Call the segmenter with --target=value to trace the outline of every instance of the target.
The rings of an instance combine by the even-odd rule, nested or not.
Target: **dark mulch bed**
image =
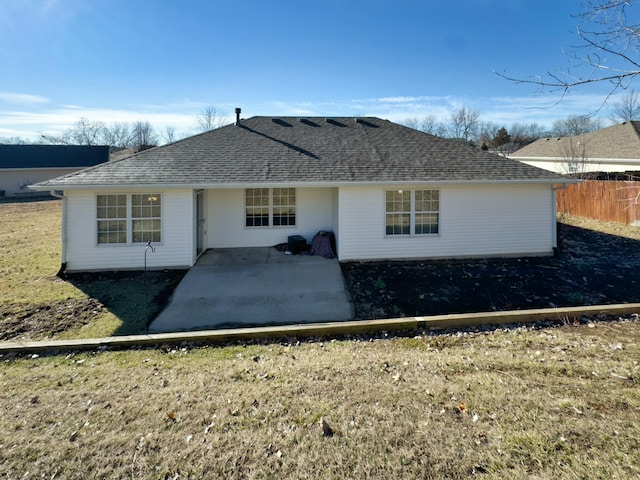
[[[569,306],[640,302],[640,240],[636,240],[559,223],[558,230],[561,247],[556,257],[494,259],[371,262],[347,262],[342,264],[342,269],[355,306],[357,319],[388,318],[393,317],[512,310]]]

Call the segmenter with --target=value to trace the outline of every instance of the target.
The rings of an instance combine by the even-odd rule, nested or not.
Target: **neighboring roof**
[[[579,142],[581,152],[584,151],[584,156],[588,158],[611,159],[640,159],[640,122],[631,121],[583,134],[576,137],[560,137],[539,139],[511,154],[510,158],[526,158],[530,159],[541,158],[566,158],[569,152],[574,151]]]
[[[109,146],[53,145],[0,145],[0,169],[35,168],[83,168],[93,166],[108,161],[109,157]]]
[[[437,137],[378,118],[341,118],[253,117],[242,121],[237,125],[229,125],[163,146],[150,149],[126,158],[37,184],[35,188],[68,188],[134,186],[185,186],[201,188],[220,186],[275,184],[327,184],[401,182],[438,182],[529,181],[563,183],[572,179],[484,151],[461,142]]]

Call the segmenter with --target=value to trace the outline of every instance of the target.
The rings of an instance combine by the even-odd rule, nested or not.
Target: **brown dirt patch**
[[[604,223],[583,219],[565,219],[565,223],[559,223],[558,231],[561,247],[556,257],[455,260],[368,262],[348,262],[341,265],[356,308],[356,318],[363,319],[511,310],[555,307],[640,302],[640,291],[637,276],[640,266],[640,227]]]
[[[112,335],[146,334],[146,327],[168,302],[173,291],[186,272],[182,270],[167,270],[163,271],[141,272],[136,271],[118,272],[84,273],[68,275],[66,281],[84,293],[86,297],[67,299],[55,302],[35,304],[11,303],[0,306],[0,341],[19,341],[40,340],[76,330],[95,321],[97,316],[103,313],[110,312],[121,320],[122,324]]]
[[[95,316],[106,309],[98,300],[91,298],[84,299],[69,299],[65,301],[51,304],[39,305],[6,305],[0,306],[0,340],[21,341],[46,338],[90,323]]]

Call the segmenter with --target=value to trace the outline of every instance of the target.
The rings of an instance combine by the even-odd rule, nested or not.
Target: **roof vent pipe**
[[[235,108],[236,118],[236,126],[240,125],[240,120],[241,108]]]

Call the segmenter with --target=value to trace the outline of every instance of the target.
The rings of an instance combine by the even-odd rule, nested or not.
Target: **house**
[[[37,193],[26,188],[31,184],[48,180],[62,175],[66,175],[81,169],[99,164],[109,160],[109,146],[48,145],[0,145],[0,197],[29,196]]]
[[[542,138],[512,153],[510,158],[535,166],[559,173],[568,174],[583,174],[591,172],[640,172],[640,122],[634,121],[629,121],[573,137]]]
[[[310,241],[318,231],[334,232],[339,260],[351,260],[550,255],[556,245],[555,187],[575,180],[474,148],[466,144],[433,136],[378,118],[331,118],[255,117],[240,120],[239,112],[236,123],[101,165],[33,185],[36,190],[63,191],[63,261],[68,271],[143,268],[148,243],[156,248],[146,256],[149,268],[190,267],[206,249],[269,246],[287,242],[288,236],[299,235]]]

